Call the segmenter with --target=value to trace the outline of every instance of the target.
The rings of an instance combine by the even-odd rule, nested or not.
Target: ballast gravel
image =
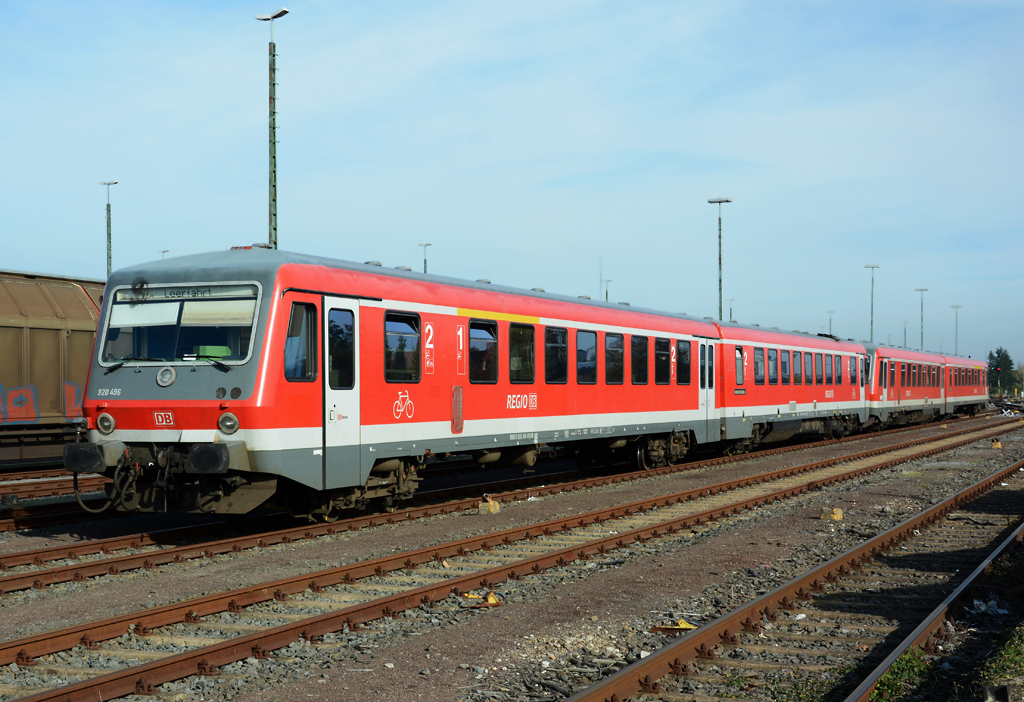
[[[329,634],[319,646],[300,642],[275,653],[275,660],[248,659],[221,669],[221,676],[189,679],[161,686],[163,696],[174,699],[307,701],[311,699],[477,700],[560,699],[662,646],[668,639],[646,630],[684,618],[695,624],[705,622],[861,541],[865,534],[881,531],[1018,458],[1024,451],[1019,433],[1006,435],[999,452],[975,445],[875,474],[791,501],[748,512],[690,535],[648,541],[587,562],[549,570],[545,575],[500,584],[505,606],[478,611],[451,597],[432,608],[421,607],[370,624],[360,631]],[[112,590],[149,588],[159,604],[199,594],[188,589],[201,582],[205,591],[215,591],[226,570],[258,581],[336,564],[339,548],[348,562],[531,521],[589,511],[614,500],[627,501],[771,469],[821,459],[808,451],[751,463],[592,490],[506,506],[498,516],[455,515],[338,536],[298,549],[293,544],[215,559],[110,579],[109,583],[73,583],[0,600],[5,616],[25,609],[59,607],[83,595],[98,593],[108,605],[84,618],[110,615]],[[226,614],[206,618],[209,625],[271,626],[282,622],[274,617],[274,602],[253,609],[263,616]],[[843,508],[847,516],[839,523],[817,519],[822,506]],[[145,638],[129,634],[117,643],[125,648],[147,650]],[[63,655],[101,667],[83,648]],[[211,629],[205,635],[230,637],[235,631]],[[0,669],[0,684],[14,678],[10,670]],[[110,658],[112,668],[126,665],[125,658]],[[57,684],[58,676],[38,684]]]

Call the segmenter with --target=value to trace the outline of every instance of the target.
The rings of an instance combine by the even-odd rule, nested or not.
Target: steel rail
[[[779,609],[793,609],[797,601],[809,599],[812,592],[823,592],[828,584],[860,568],[874,558],[895,548],[912,536],[914,532],[935,523],[957,508],[972,501],[1023,467],[1024,461],[1019,461],[972,485],[921,513],[843,553],[800,576],[677,639],[649,656],[630,665],[570,697],[568,702],[622,702],[638,692],[656,693],[661,691],[658,680],[668,674],[686,674],[690,660],[699,659],[712,660],[716,658],[715,647],[721,644],[731,645],[737,642],[736,633],[740,631],[758,631],[763,618],[774,619]]]
[[[193,674],[215,675],[216,667],[251,656],[269,657],[269,651],[286,646],[299,638],[315,641],[324,634],[373,620],[479,588],[493,589],[502,579],[522,577],[675,532],[828,485],[976,441],[969,439],[809,482],[726,505],[621,532],[481,571],[456,577],[218,643],[22,698],[23,702],[108,699],[134,693],[150,693],[156,685]],[[591,524],[641,511],[625,505],[560,520],[510,529],[451,543],[209,596],[0,644],[0,664],[33,665],[35,657],[82,645],[95,648],[101,640],[116,638],[131,630],[143,636],[156,627],[201,620],[202,616],[227,610],[236,611],[261,602],[286,599],[291,595],[393,571],[409,569],[473,551]],[[638,503],[670,504],[663,497]]]
[[[940,655],[938,648],[939,642],[947,639],[943,623],[951,619],[950,612],[959,605],[967,590],[975,584],[997,558],[1003,555],[1013,544],[1024,541],[1024,522],[1021,523],[972,573],[873,670],[849,696],[845,698],[845,702],[868,702],[873,691],[883,675],[891,668],[894,663],[912,647],[917,647],[931,655]],[[1023,461],[1015,465],[1024,466]]]
[[[41,589],[50,585],[105,575],[115,575],[142,568],[147,569],[204,557],[211,558],[220,555],[351,531],[477,508],[482,500],[478,496],[467,499],[426,506],[383,515],[360,516],[328,524],[298,526],[145,552],[12,574],[0,578],[0,595],[31,588]],[[925,444],[947,440],[951,437],[984,432],[984,436],[968,439],[968,443],[1011,430],[964,429],[937,437],[925,438],[746,477],[634,503],[633,507],[663,500],[691,500],[706,494],[716,494],[796,475],[850,461],[868,458]],[[621,482],[651,473],[645,472],[587,479],[569,484],[527,488],[492,496],[497,501],[508,502],[573,490]],[[73,560],[86,552],[83,547],[59,546],[0,557],[0,568],[9,562],[13,565],[41,562],[54,555]],[[152,539],[128,537],[127,546],[124,538],[109,539],[109,549],[138,548],[152,544]],[[108,540],[96,540],[91,547],[108,548]]]
[[[0,483],[0,495],[32,498],[36,497],[57,496],[73,493],[72,477],[38,480],[25,480],[7,483]],[[91,475],[79,479],[80,489],[84,492],[102,490],[104,486],[110,479],[99,475]]]
[[[483,501],[479,496],[386,514],[355,517],[328,524],[304,525],[145,552],[12,574],[0,578],[0,595],[27,589],[42,589],[50,585],[108,575],[116,575],[143,568],[150,569],[164,565],[276,545],[417,519],[475,509]],[[930,437],[786,468],[636,502],[629,506],[634,509],[649,509],[641,506],[668,500],[674,502],[691,500],[710,494],[717,494],[829,467],[841,463],[868,458],[972,433],[985,434],[954,444],[958,446],[991,437],[1014,429],[1004,428],[989,432],[984,429],[966,429],[936,437]],[[527,488],[491,496],[496,501],[507,502],[627,481],[652,472],[642,471],[637,473],[586,479],[568,484]],[[39,562],[54,556],[73,560],[86,552],[84,545],[55,547],[23,552],[0,558],[0,567]],[[91,548],[114,550],[154,545],[152,540],[136,536],[93,541]],[[949,450],[952,446],[940,446],[938,450]],[[1001,424],[1017,424],[1018,419]]]
[[[18,505],[20,506],[0,508],[0,533],[16,531],[33,528],[42,528],[72,521],[106,519],[122,513],[105,512],[101,514],[91,514],[80,509],[74,498],[56,503]],[[99,507],[106,503],[106,497],[90,497],[86,495],[82,497],[89,507]]]
[[[19,480],[30,480],[43,478],[62,477],[70,477],[70,473],[63,468],[45,468],[45,469],[5,472],[7,471],[0,471],[0,482],[14,481]]]

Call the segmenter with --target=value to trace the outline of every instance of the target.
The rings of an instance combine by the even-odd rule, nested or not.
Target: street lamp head
[[[114,180],[116,181],[100,181],[99,184],[101,185],[108,186],[113,185],[118,183],[118,181]]]
[[[880,268],[880,265],[874,264],[869,264],[864,266],[866,267],[864,268],[875,269]]]
[[[730,203],[733,201],[729,198],[716,198],[708,200],[709,204],[715,204]]]
[[[962,307],[962,305],[956,304],[950,306],[953,307],[951,308],[958,309]]]
[[[427,247],[432,245],[432,243],[426,243],[424,244],[418,244],[418,245],[423,247]]]
[[[923,292],[929,290],[926,288],[918,288],[914,290],[916,291]]]
[[[282,8],[272,14],[268,15],[260,15],[256,16],[256,19],[262,21],[268,21],[281,18],[289,12],[286,8]]]

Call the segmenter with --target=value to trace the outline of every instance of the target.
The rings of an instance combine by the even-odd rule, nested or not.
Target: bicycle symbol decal
[[[408,391],[404,392],[399,392],[399,399],[393,404],[393,413],[395,418],[399,419],[404,411],[408,418],[412,419],[414,412],[414,403],[410,400]]]

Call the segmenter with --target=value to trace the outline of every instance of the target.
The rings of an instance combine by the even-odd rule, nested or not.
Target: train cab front
[[[253,396],[258,370],[258,337],[262,337],[259,311],[263,286],[258,280],[208,283],[154,283],[139,275],[118,283],[116,273],[108,284],[83,411],[87,422],[88,441],[66,445],[63,465],[72,473],[99,472],[110,478],[106,488],[108,502],[102,507],[125,511],[183,511],[201,513],[244,514],[263,504],[276,490],[275,477],[261,474],[251,464],[247,439],[259,415]]]

